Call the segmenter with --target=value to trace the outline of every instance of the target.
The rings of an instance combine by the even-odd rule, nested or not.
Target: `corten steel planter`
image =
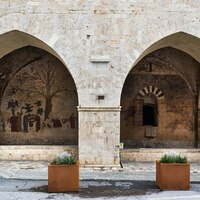
[[[190,164],[188,163],[159,163],[161,162],[157,160],[156,163],[156,184],[160,189],[165,190],[189,190],[190,188]]]
[[[48,167],[48,192],[78,192],[79,188],[79,163],[78,163],[74,165],[53,165],[49,164]]]

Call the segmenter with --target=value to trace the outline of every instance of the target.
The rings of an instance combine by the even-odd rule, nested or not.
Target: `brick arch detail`
[[[158,99],[164,98],[164,94],[158,87],[154,86],[147,86],[145,87],[137,93],[137,98],[142,98],[146,95],[150,93],[154,94]]]

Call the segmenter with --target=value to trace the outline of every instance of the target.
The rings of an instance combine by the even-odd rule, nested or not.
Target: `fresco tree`
[[[52,110],[52,99],[60,96],[61,95],[65,95],[66,98],[76,94],[76,93],[75,89],[70,86],[73,85],[73,81],[70,75],[66,70],[67,69],[63,69],[63,73],[62,74],[58,68],[60,67],[57,62],[51,61],[47,60],[49,61],[42,61],[34,63],[31,64],[31,67],[24,69],[23,73],[18,73],[18,75],[16,75],[16,82],[11,84],[11,86],[7,93],[12,96],[16,94],[23,95],[27,96],[25,97],[27,98],[31,98],[35,96],[39,96],[44,98],[45,100],[45,119],[47,119]]]

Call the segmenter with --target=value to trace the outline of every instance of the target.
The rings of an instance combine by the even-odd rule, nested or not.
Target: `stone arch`
[[[153,52],[159,49],[161,49],[167,47],[171,47],[179,50],[186,53],[192,57],[198,62],[200,63],[200,53],[199,55],[200,49],[200,38],[194,34],[193,33],[189,33],[182,31],[178,31],[180,32],[175,32],[168,34],[166,34],[162,35],[162,37],[152,40],[151,39],[149,44],[145,44],[144,48],[139,52],[134,49],[133,50],[132,54],[135,58],[134,60],[130,58],[130,56],[126,58],[127,62],[126,63],[126,68],[125,72],[124,77],[121,83],[120,101],[121,103],[121,98],[124,84],[127,77],[130,72],[144,57]],[[187,82],[188,86],[193,93],[195,93],[190,87],[186,79],[186,84]],[[180,74],[183,78],[182,74]]]
[[[143,49],[143,51],[135,53],[135,51],[133,48],[133,55],[137,58],[134,58],[136,59],[131,61],[130,56],[127,63],[129,63],[128,70],[125,75],[124,79],[122,82],[121,89],[121,93],[120,97],[121,97],[124,84],[127,77],[130,72],[144,57],[153,52],[159,49],[161,49],[167,47],[171,47],[173,48],[181,51],[188,54],[198,62],[200,63],[200,53],[199,55],[200,49],[200,39],[195,33],[191,32],[181,31],[177,31],[179,32],[174,32],[166,34],[162,34],[159,39],[155,39],[151,40],[149,44],[144,44],[146,45]],[[198,95],[191,86],[189,82],[186,79],[181,72],[182,71],[179,71],[180,75],[185,81],[193,94],[193,95],[198,96]],[[196,104],[196,102],[193,103]]]
[[[10,30],[10,31],[2,33],[0,36],[0,41],[1,45],[0,52],[0,59],[9,53],[15,50],[28,46],[32,46],[43,50],[56,57],[59,61],[63,63],[63,64],[67,69],[72,77],[75,83],[76,89],[77,89],[77,84],[76,79],[71,66],[67,63],[65,62],[61,52],[60,51],[53,47],[57,40],[56,39],[56,35],[52,35],[51,40],[47,41],[45,41],[41,40],[39,36],[37,37],[28,33],[18,30]],[[77,91],[78,95],[78,99],[79,99],[79,95],[78,90]],[[54,42],[53,40],[54,38]]]
[[[143,58],[152,52],[165,47],[171,47],[182,51],[188,54],[193,57],[193,58],[199,62],[200,62],[200,57],[198,52],[200,52],[200,38],[197,37],[191,34],[184,32],[180,31],[182,32],[178,32],[170,34],[156,41],[152,42],[153,43],[142,52],[141,53],[131,65],[129,69],[130,70]]]
[[[148,58],[150,63],[152,59],[156,59],[152,57],[148,57],[148,55],[152,55],[155,52],[163,49],[168,48],[174,49],[190,56],[198,64],[194,65],[199,69],[200,58],[199,54],[200,50],[200,39],[192,35],[182,32],[178,32],[165,37],[157,41],[151,45],[138,56],[133,65],[128,69],[130,70],[127,75],[126,79],[130,73],[132,69],[140,63],[142,59]],[[198,81],[196,85],[191,85],[190,80],[186,77],[187,73],[184,74],[184,69],[182,72],[180,67],[175,66],[176,73],[182,80],[189,90],[188,95],[190,95],[190,114],[193,125],[191,130],[190,128],[190,134],[191,146],[197,146],[199,136],[198,135],[198,112],[197,114],[198,106],[198,101],[197,97],[199,92],[198,89]],[[143,89],[135,90],[136,94],[129,95],[130,103],[132,98],[136,95],[138,99],[142,99],[146,94],[152,93],[156,93],[158,99],[165,97],[163,91],[165,91],[162,87],[162,91],[157,87],[153,89],[154,83],[148,82],[143,84]],[[130,118],[130,123],[126,125],[127,127],[132,123],[133,113],[129,112],[133,107],[128,106],[129,103],[123,103],[122,108],[122,113],[127,112],[128,117],[122,118],[122,114],[120,119],[126,121],[126,119]],[[124,82],[123,87],[121,94],[121,105],[122,103],[122,96],[127,92],[123,92],[126,78]],[[170,60],[167,60],[166,65],[170,67],[172,63],[168,62]],[[198,79],[198,72],[196,77],[195,75],[195,80],[199,80]],[[195,71],[192,73],[188,71],[192,77]],[[129,136],[124,135],[125,140]],[[151,85],[144,86],[149,83]],[[139,102],[139,106],[143,104]],[[167,99],[171,99],[168,96]],[[165,101],[160,103],[166,103]],[[123,105],[125,109],[123,111]],[[176,65],[179,63],[177,61]],[[192,117],[194,113],[194,118]],[[132,75],[134,76],[134,72]],[[138,83],[134,83],[135,85]],[[187,128],[191,126],[187,126]],[[122,120],[121,123],[122,126]],[[130,87],[129,90],[130,92]],[[127,93],[128,95],[128,90]]]
[[[57,51],[53,49],[49,44],[48,46],[48,42],[45,42],[31,34],[27,33],[17,30],[12,30],[1,34],[0,37],[0,41],[2,44],[0,50],[0,58],[17,49],[21,48],[25,46],[29,46],[29,45],[37,47],[42,49],[48,52],[56,57],[66,65],[60,55],[58,55]]]
[[[59,104],[60,99],[56,99],[56,103],[54,107],[54,114],[52,111],[51,122],[51,127],[56,128],[60,128],[65,126],[63,125],[69,126],[74,129],[76,128],[76,130],[73,130],[77,136],[71,143],[68,138],[65,137],[66,145],[71,144],[77,145],[78,139],[78,129],[77,124],[75,128],[75,124],[74,119],[76,116],[76,122],[78,119],[78,114],[73,115],[73,113],[77,113],[78,99],[78,95],[75,81],[68,67],[58,53],[47,44],[39,39],[33,36],[23,32],[16,30],[14,30],[7,33],[0,35],[1,48],[0,49],[0,59],[8,59],[9,55],[13,54],[17,55],[16,52],[21,51],[25,52],[27,51],[22,49],[33,48],[27,52],[34,51],[40,51],[34,55],[37,55],[24,60],[25,62],[21,62],[18,68],[12,71],[11,77],[8,72],[6,72],[7,76],[3,84],[1,81],[2,91],[1,95],[3,96],[5,90],[10,83],[12,79],[16,78],[19,73],[27,68],[32,68],[31,65],[40,61],[44,58],[46,63],[49,57],[52,63],[55,62],[59,68],[62,68],[61,72],[67,72],[67,76],[70,77],[70,82],[73,86],[73,90],[75,94],[75,100],[73,106],[73,111],[70,113],[63,113],[59,119],[56,115],[56,111],[55,107]],[[43,101],[43,105],[47,105],[47,102],[50,102],[50,106],[44,106],[43,111],[45,115],[44,119],[45,123],[41,120],[40,128],[43,123],[46,127],[50,127],[49,122],[47,122],[47,118],[50,112],[46,113],[45,108],[47,111],[47,107],[52,109],[52,99],[45,94],[44,96],[40,97]],[[42,106],[38,104],[35,108],[34,115],[31,124],[31,128],[36,129],[36,133],[37,132],[42,129],[35,128],[37,114],[38,110]],[[23,119],[26,111],[24,109],[21,113],[18,111],[26,108],[24,108],[27,102],[23,102],[23,105],[21,102],[19,109],[15,113],[21,114],[20,119]],[[1,144],[37,144],[37,141],[42,139],[40,138],[36,138],[35,143],[31,143],[25,142],[21,143],[19,142],[14,143],[8,142],[4,140]],[[61,134],[56,143],[54,143],[53,139],[49,142],[45,144],[65,144],[60,141],[64,138]],[[11,132],[19,132],[22,136],[22,127],[20,127],[20,132],[18,128],[11,130]],[[14,115],[12,110],[12,114],[6,115],[4,121],[10,118]],[[31,106],[33,107],[36,102],[36,98]],[[69,106],[65,104],[65,110]],[[6,124],[10,123],[12,127],[11,120]],[[42,146],[46,142],[41,143],[40,143]],[[4,66],[1,70],[7,68]],[[67,125],[65,125],[71,123],[74,125]],[[56,73],[52,72],[52,76]],[[65,77],[65,73],[61,74]],[[56,87],[59,86],[60,88],[59,82]],[[55,72],[58,69],[54,68]],[[57,75],[56,80],[59,80]],[[63,135],[65,130],[62,130]],[[69,120],[73,121],[74,122],[69,122]],[[3,99],[0,97],[0,101]],[[11,102],[6,100],[5,102]],[[4,111],[6,108],[4,105]],[[20,124],[24,124],[21,121]],[[25,54],[23,52],[23,57]],[[55,91],[51,93],[58,92]],[[9,130],[10,128],[10,127],[6,130]],[[39,80],[42,81],[42,78]],[[13,102],[13,99],[10,100]],[[16,102],[16,98],[14,101]],[[64,102],[64,100],[61,101]]]
[[[147,86],[140,90],[137,94],[136,98],[142,98],[146,95],[151,93],[151,94],[155,95],[158,99],[164,98],[164,93],[157,87],[150,85],[151,86]]]

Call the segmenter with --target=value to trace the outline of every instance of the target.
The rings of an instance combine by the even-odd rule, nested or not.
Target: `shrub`
[[[185,156],[181,156],[180,154],[172,153],[168,153],[166,154],[165,154],[161,157],[160,162],[163,163],[187,163],[187,157]]]
[[[56,165],[72,165],[77,163],[77,161],[72,155],[67,152],[62,152],[62,153],[56,156],[51,162],[51,164]]]

